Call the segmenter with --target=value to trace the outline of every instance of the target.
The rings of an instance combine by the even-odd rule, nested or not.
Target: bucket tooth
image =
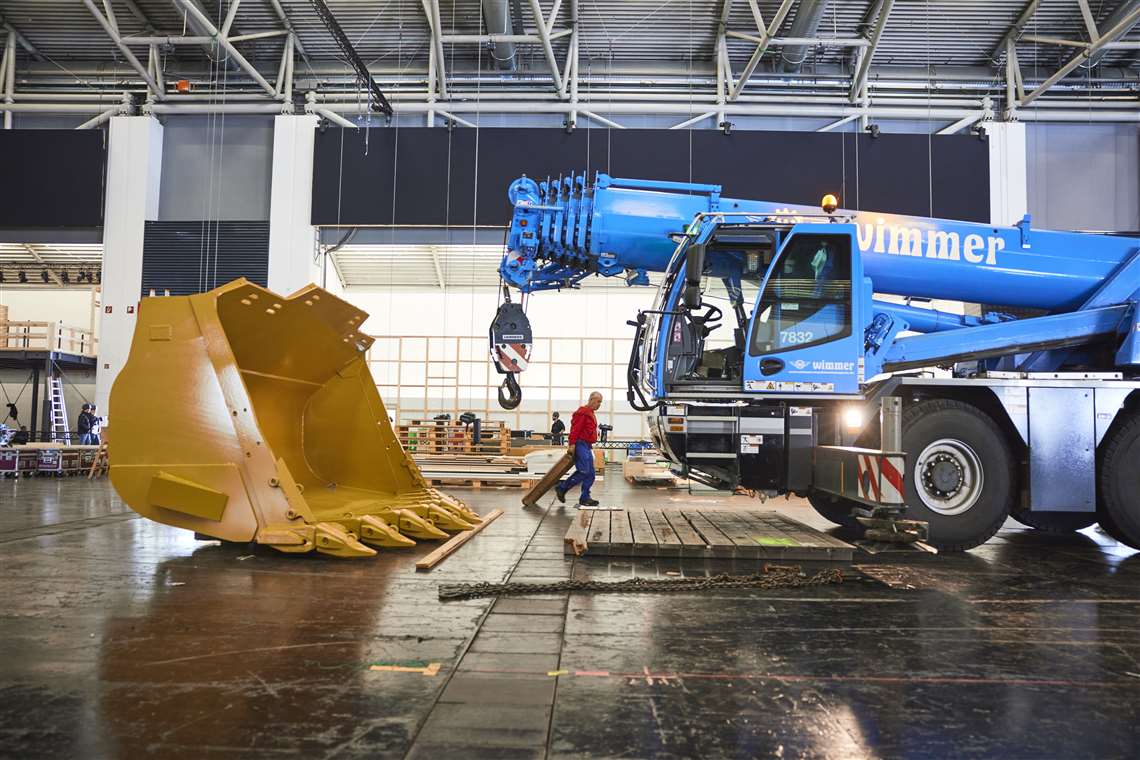
[[[429,489],[428,494],[429,500],[445,508],[458,512],[462,518],[469,522],[476,523],[482,522],[482,518],[467,506],[465,502],[450,495],[439,491],[435,489]]]
[[[458,515],[459,514],[451,509],[434,504],[427,507],[427,516],[433,524],[445,530],[458,531],[469,530],[476,527]]]
[[[344,558],[352,557],[371,556],[377,554],[376,550],[362,544],[351,534],[335,523],[322,522],[315,525],[315,547],[318,552]]]
[[[476,525],[482,522],[482,518],[472,510],[463,502],[446,495],[435,491],[433,494],[438,500],[439,506],[452,511],[456,512],[461,519],[471,524]]]
[[[396,523],[400,533],[420,539],[435,540],[445,539],[449,537],[447,533],[437,527],[430,521],[418,515],[410,509],[398,509],[393,511],[396,518]]]
[[[368,515],[360,518],[359,531],[360,540],[365,543],[383,547],[390,547],[394,548],[415,546],[416,542],[410,538],[401,534],[398,528],[376,516]]]
[[[256,537],[257,543],[269,546],[284,553],[305,553],[315,550],[315,530],[310,526],[270,526],[259,531]]]

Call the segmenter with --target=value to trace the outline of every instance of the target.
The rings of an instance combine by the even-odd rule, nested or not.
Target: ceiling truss
[[[451,4],[445,16],[439,0],[420,0],[412,25],[425,41],[416,49],[422,57],[395,68],[363,53],[359,57],[394,114],[423,114],[428,125],[479,126],[482,113],[560,114],[567,130],[579,126],[579,117],[599,127],[625,128],[628,116],[677,114],[674,130],[708,125],[730,129],[732,116],[801,116],[821,119],[823,132],[875,120],[929,117],[943,122],[940,131],[956,132],[986,118],[1076,120],[1050,107],[1060,99],[1089,100],[1090,121],[1140,120],[1140,77],[1121,51],[1140,51],[1140,0],[1102,3],[1085,0],[1026,1],[1007,10],[1010,26],[982,50],[990,71],[963,75],[953,66],[912,67],[910,75],[895,74],[899,37],[915,36],[915,7],[889,0],[860,3],[831,0],[832,28],[825,24],[809,37],[789,36],[797,0],[705,0],[713,42],[701,64],[659,75],[653,62],[621,67],[598,59],[596,16],[583,29],[577,0],[522,0],[522,16],[502,35],[456,27]],[[359,126],[361,97],[353,67],[305,46],[327,51],[330,38],[305,0],[227,0],[213,18],[198,0],[82,0],[82,7],[113,46],[118,66],[102,79],[82,78],[82,87],[105,87],[97,102],[78,85],[69,89],[59,67],[43,59],[36,37],[42,31],[22,18],[1,17],[0,107],[9,128],[13,112],[87,113],[82,128],[95,128],[117,113],[290,113],[299,108],[344,126]],[[209,50],[209,60],[232,64],[227,103],[219,106],[212,84],[188,72],[183,51]],[[519,72],[472,71],[477,49],[498,43],[517,45],[528,64]],[[812,50],[820,62],[791,77],[779,73],[780,49],[789,46]],[[624,30],[608,30],[611,50],[623,43],[646,44],[656,9]],[[1093,98],[1074,74],[1086,74],[1108,54],[1117,67]],[[346,13],[343,37],[354,46],[387,16],[377,15],[362,30],[356,17]],[[327,0],[334,11],[353,8],[354,0]],[[182,34],[171,34],[170,8],[176,9]],[[1058,4],[1067,6],[1067,25],[1058,25]],[[1033,71],[1023,69],[1027,49],[1034,51]],[[295,104],[292,93],[299,89],[308,96]],[[960,83],[977,79],[972,90]],[[19,69],[19,91],[12,75]]]

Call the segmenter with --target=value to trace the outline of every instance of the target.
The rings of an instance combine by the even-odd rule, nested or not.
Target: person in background
[[[92,430],[94,422],[94,417],[91,413],[91,405],[85,403],[82,407],[81,412],[78,418],[76,428],[79,435],[81,445],[92,445]]]
[[[563,445],[563,437],[565,430],[565,423],[559,418],[559,414],[556,410],[552,415],[553,421],[551,428],[551,436],[552,444],[556,446]]]
[[[103,422],[102,417],[98,416],[96,404],[90,404],[91,426],[90,432],[93,445],[101,445],[101,429]]]
[[[565,495],[568,490],[580,484],[581,490],[579,501],[579,506],[596,506],[600,503],[590,497],[590,489],[595,479],[595,472],[592,446],[597,440],[598,426],[595,413],[601,406],[603,398],[601,393],[596,391],[591,393],[586,403],[573,413],[569,438],[569,448],[574,457],[575,472],[555,488],[556,497],[561,502],[565,502]]]
[[[29,443],[30,437],[27,427],[23,425],[21,425],[18,431],[13,436],[10,442],[13,445],[24,445]]]

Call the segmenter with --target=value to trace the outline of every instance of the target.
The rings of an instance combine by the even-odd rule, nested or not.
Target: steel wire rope
[[[844,125],[844,129],[839,132],[841,148],[841,164],[840,207],[844,207],[847,202],[847,197],[846,190],[847,186],[846,159],[846,131],[856,131],[858,123],[856,119],[854,123],[853,128],[849,129]],[[833,36],[838,38],[838,14],[831,8],[833,24]],[[841,63],[844,60],[843,56],[836,56]]]
[[[209,103],[222,106],[220,114],[213,110],[207,119],[206,135],[209,145],[208,180],[203,218],[199,223],[200,235],[199,250],[198,293],[216,286],[220,242],[221,186],[220,177],[222,156],[224,152],[224,142],[226,89],[228,84],[228,71],[225,64],[229,57],[228,51],[225,55],[207,56],[210,60],[209,72],[212,87]],[[224,17],[224,0],[218,0],[217,10],[219,19]],[[214,254],[211,257],[211,236]],[[211,260],[213,264],[213,277],[211,277]]]
[[[221,81],[220,96],[220,103],[223,108],[218,120],[217,133],[218,146],[217,161],[212,170],[216,189],[214,200],[215,204],[213,211],[213,273],[210,282],[210,288],[216,288],[218,284],[217,277],[220,255],[221,220],[223,205],[222,201],[225,190],[225,185],[221,176],[224,159],[226,118],[225,106],[228,94],[228,68],[222,65],[220,76]],[[207,254],[207,272],[209,273],[210,258]],[[222,10],[219,5],[219,15]]]
[[[393,254],[396,243],[396,210],[400,119],[398,113],[394,111],[390,123],[394,131],[392,140],[391,213],[388,238],[389,242],[387,252],[382,252],[380,258],[383,268],[383,277],[385,284],[382,292],[387,292],[387,332],[390,336],[395,331],[393,323],[395,290],[395,269],[398,256]],[[397,57],[397,72],[403,72],[403,36],[404,2],[400,0],[399,5],[396,53]],[[395,370],[397,386],[401,383],[402,367],[397,363]],[[394,424],[398,424],[399,410],[388,410]],[[425,397],[426,395],[426,376],[425,378]],[[368,119],[372,118],[370,113]]]
[[[197,274],[197,292],[204,292],[204,277],[207,235],[205,218],[208,214],[204,211],[199,222],[199,250]],[[216,59],[207,52],[207,78],[213,86],[215,80],[214,71]],[[209,126],[215,116],[213,108],[206,118],[206,138],[209,143],[210,133]],[[187,11],[183,11],[183,35],[185,36],[188,26]],[[212,105],[215,101],[215,89],[212,85],[208,100]],[[212,142],[208,152],[209,164],[213,164]],[[207,199],[211,190],[208,189],[206,195]]]
[[[934,92],[934,86],[931,65],[931,15],[930,0],[925,0],[925,21],[926,43],[925,47],[927,87],[927,113],[928,191],[928,216],[934,217],[933,200],[933,110],[932,99]]]
[[[688,60],[687,81],[686,85],[688,97],[688,110],[687,115],[691,121],[694,109],[693,92],[693,11],[692,0],[688,0],[688,21],[687,54]],[[688,180],[691,185],[693,181],[693,140],[694,124],[690,123],[687,129],[688,159]],[[692,194],[691,187],[688,194]]]
[[[481,100],[482,61],[483,45],[478,45],[477,49],[476,72],[476,92],[475,99],[477,110],[476,128],[475,179],[475,198],[473,204],[471,267],[470,266],[469,287],[470,324],[475,324],[476,284],[476,270],[477,264],[476,241],[478,186],[479,182],[478,163],[479,129],[481,125],[482,106]],[[460,369],[465,365],[462,361],[462,337],[456,343],[456,402],[458,408],[460,397]],[[490,409],[489,387],[485,382],[483,404],[484,408]],[[443,280],[447,281],[450,276],[450,259],[445,259]],[[483,16],[481,12],[478,16],[478,29],[480,37],[484,33]],[[448,299],[444,289],[444,324],[446,328]],[[481,451],[480,441],[473,441],[475,453]],[[468,377],[468,388],[474,387],[473,378]],[[492,51],[489,55],[493,60],[499,60]],[[512,56],[517,57],[517,45],[513,51]],[[537,19],[535,24],[542,24],[541,19]],[[456,408],[456,415],[460,414],[461,410]]]

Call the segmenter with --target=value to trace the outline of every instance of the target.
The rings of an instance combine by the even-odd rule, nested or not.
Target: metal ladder
[[[62,442],[67,444],[71,444],[71,438],[67,413],[64,397],[63,381],[59,375],[52,374],[49,379],[50,429],[50,436],[52,441]]]

